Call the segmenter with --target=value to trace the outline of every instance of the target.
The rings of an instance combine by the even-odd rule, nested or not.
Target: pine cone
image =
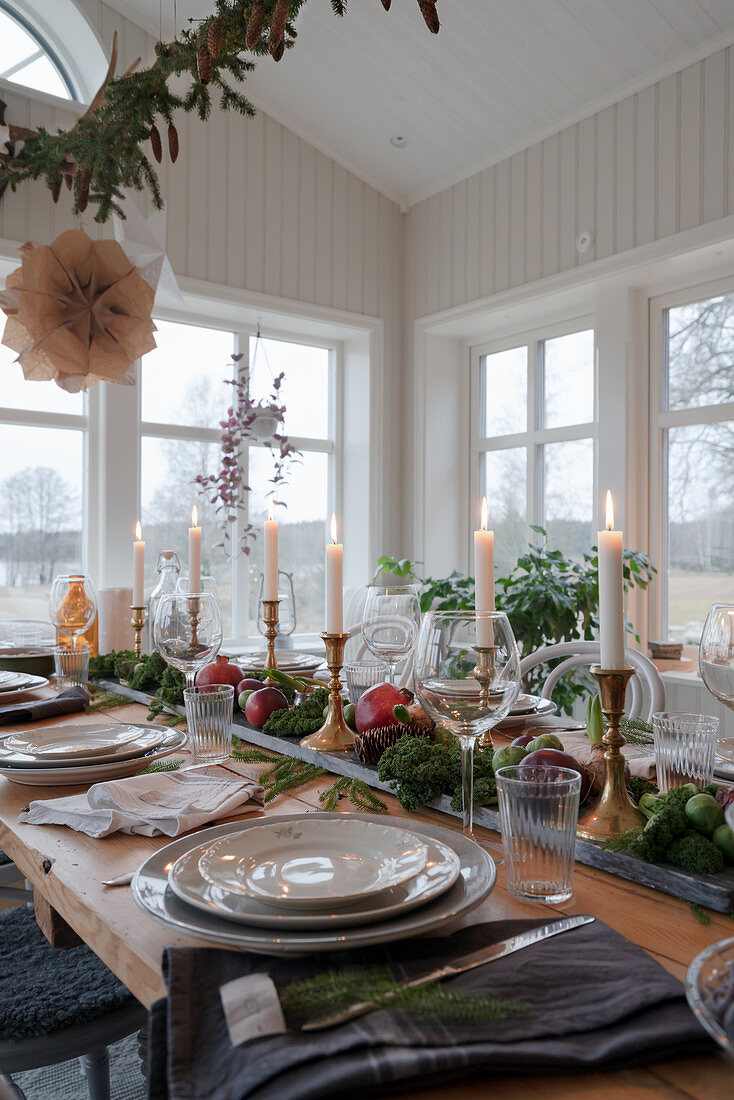
[[[367,764],[377,764],[385,750],[395,744],[403,735],[430,737],[430,728],[414,723],[381,727],[355,734],[354,745],[355,752],[362,763]]]
[[[206,45],[201,45],[197,51],[197,69],[200,82],[204,85],[208,85],[211,79],[212,73],[212,58]]]
[[[79,213],[83,213],[86,209],[88,204],[91,182],[91,173],[89,169],[85,169],[79,174],[77,186],[77,208]]]
[[[279,62],[284,54],[285,46],[285,42],[282,42],[273,50],[271,55],[274,61]]]
[[[284,46],[285,30],[289,12],[287,0],[277,0],[270,24],[268,42],[269,51],[273,57],[280,46]]]
[[[159,130],[154,123],[151,127],[149,135],[152,149],[155,159],[158,163],[162,163],[162,145],[161,136]]]
[[[247,48],[252,49],[257,45],[261,38],[265,22],[266,14],[262,0],[255,0],[252,6],[247,24],[245,42]]]
[[[418,0],[419,6],[426,24],[431,33],[435,34],[439,33],[440,25],[438,14],[436,8],[435,0]]]
[[[381,0],[383,7],[386,11],[389,11],[390,9],[391,4],[391,0]]]
[[[179,154],[179,140],[177,130],[173,122],[169,122],[168,131],[168,136],[169,152],[172,163],[175,163]]]
[[[212,58],[218,58],[220,53],[223,31],[223,20],[221,16],[214,19],[209,27],[207,41],[207,47]]]
[[[62,177],[59,175],[54,181],[54,182],[50,189],[52,198],[54,203],[58,203],[59,198],[62,184]]]

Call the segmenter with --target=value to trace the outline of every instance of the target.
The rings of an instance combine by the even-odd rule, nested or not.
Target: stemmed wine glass
[[[421,619],[419,588],[415,585],[401,585],[391,586],[369,585],[363,614],[362,637],[367,647],[374,656],[388,664],[388,680],[393,685],[395,678],[395,666],[412,651],[417,637]]]
[[[734,709],[734,604],[714,604],[710,609],[703,629],[699,649],[699,670],[704,683],[713,696],[730,709]]]
[[[217,655],[223,639],[222,621],[217,601],[213,594],[208,592],[184,593],[164,593],[158,605],[153,630],[154,645],[166,662],[184,672],[188,688],[194,688],[196,673]]]
[[[93,623],[97,614],[97,602],[95,589],[90,577],[79,574],[60,574],[53,579],[49,599],[49,617],[60,633],[70,636],[72,640],[72,648],[77,648],[77,640]]]
[[[501,612],[451,611],[433,611],[425,613],[418,638],[414,660],[414,685],[417,696],[424,709],[434,721],[456,735],[461,746],[463,834],[473,838],[473,753],[476,740],[506,717],[519,695],[521,686],[520,660],[513,632],[506,614]]]

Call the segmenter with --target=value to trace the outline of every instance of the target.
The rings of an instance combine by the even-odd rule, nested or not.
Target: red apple
[[[399,724],[393,713],[393,708],[397,705],[404,705],[406,701],[405,697],[399,689],[388,683],[376,684],[363,693],[356,705],[355,714],[356,727],[358,732],[364,732],[371,729],[394,726]]]
[[[588,770],[581,765],[570,754],[554,749],[539,749],[527,755],[518,767],[522,770],[534,766],[551,766],[575,770],[581,776],[581,783],[580,800],[583,801],[591,783],[592,777]]]
[[[195,682],[197,686],[223,685],[231,685],[236,688],[243,678],[242,670],[237,665],[230,663],[226,656],[217,656],[213,662],[205,666],[197,673]]]
[[[261,729],[271,714],[280,709],[288,708],[288,702],[286,697],[279,689],[271,687],[261,687],[258,691],[253,691],[246,701],[245,710],[245,715],[248,722],[257,729]]]
[[[255,691],[260,690],[266,686],[262,681],[252,678],[245,678],[240,680],[236,687],[235,695],[239,695],[244,691]]]
[[[513,746],[526,747],[535,736],[532,732],[527,734],[521,735],[514,739],[511,743]]]

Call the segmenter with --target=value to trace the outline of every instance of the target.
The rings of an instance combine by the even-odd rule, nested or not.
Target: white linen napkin
[[[219,765],[196,765],[176,771],[152,773],[95,784],[84,794],[31,802],[27,810],[18,815],[21,822],[38,825],[61,824],[96,838],[104,837],[117,831],[148,836],[165,835],[173,837],[238,812],[255,812],[263,806],[264,790],[235,760]]]

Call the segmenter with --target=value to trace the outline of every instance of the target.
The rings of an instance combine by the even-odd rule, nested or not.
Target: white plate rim
[[[17,752],[39,759],[58,761],[76,759],[81,761],[98,757],[112,751],[113,747],[124,748],[133,742],[138,735],[136,731],[141,728],[132,723],[103,722],[86,724],[72,722],[12,733],[3,738],[4,742],[16,742],[10,746]],[[114,730],[117,726],[121,731],[127,727],[128,734],[113,744],[99,746],[85,752],[83,746],[79,752],[55,753],[21,748],[18,743],[35,735],[41,743],[47,735],[53,740],[47,748],[52,747],[54,737],[62,740],[76,736],[82,741],[85,735],[91,739],[98,735],[94,731]],[[77,734],[67,732],[66,738],[61,731],[84,731]]]
[[[143,756],[112,763],[49,769],[42,768],[27,769],[4,767],[0,764],[0,776],[20,785],[31,786],[66,786],[92,784],[110,779],[126,777],[171,754],[180,750],[186,745],[186,735],[183,731],[175,730],[169,743],[164,743]]]
[[[132,896],[140,908],[169,931],[175,929],[181,934],[259,954],[284,956],[350,949],[406,939],[447,925],[460,915],[465,915],[484,901],[496,884],[496,866],[491,856],[483,847],[446,828],[420,820],[413,825],[414,831],[442,841],[455,849],[462,865],[459,879],[449,891],[416,910],[390,921],[346,930],[336,935],[332,932],[308,933],[283,931],[277,934],[254,928],[243,931],[244,927],[212,916],[208,925],[202,912],[185,905],[171,891],[163,868],[184,853],[192,836],[178,838],[150,855],[137,870],[131,884]],[[204,830],[197,835],[203,840],[214,840],[228,831],[256,827],[261,818],[245,823],[227,823]],[[403,824],[403,818],[385,818],[385,823]],[[367,815],[345,814],[335,816],[368,819]],[[283,815],[278,818],[283,821],[307,815]]]
[[[0,693],[0,707],[7,701],[39,690],[47,686],[50,682],[49,678],[38,675],[33,675],[32,682],[21,688],[17,688]]]
[[[159,740],[139,749],[139,742],[134,742],[121,746],[119,751],[82,759],[35,758],[16,751],[14,759],[10,761],[2,756],[3,742],[0,736],[0,766],[10,768],[31,770],[42,769],[47,771],[75,767],[96,766],[119,763],[145,755],[155,749],[170,736],[170,728],[147,723],[145,729],[141,723],[138,727],[142,736],[158,735]]]
[[[500,733],[503,728],[510,728],[519,726],[537,719],[549,717],[557,712],[558,708],[556,703],[549,699],[544,699],[543,706],[533,711],[524,712],[520,714],[510,714],[498,722],[496,728]],[[551,729],[547,732],[553,732]]]
[[[206,912],[218,911],[224,920],[255,927],[308,929],[313,928],[339,928],[380,922],[400,913],[406,913],[440,896],[453,886],[461,870],[459,858],[454,850],[440,841],[428,837],[429,858],[434,858],[431,849],[438,852],[448,866],[444,879],[434,885],[430,883],[415,896],[385,905],[387,891],[369,900],[365,904],[373,903],[371,908],[325,913],[302,912],[294,913],[281,911],[246,895],[233,895],[207,882],[199,870],[198,863],[200,855],[206,850],[206,843],[198,845],[178,858],[168,873],[168,882],[171,889],[182,901]],[[238,904],[261,905],[262,912],[239,914],[227,910],[222,903],[229,896]],[[188,859],[196,865],[187,872],[201,881],[201,896],[183,882],[183,866]],[[397,890],[411,890],[425,872],[425,868],[415,878],[393,889]]]
[[[417,835],[409,830],[385,825],[378,821],[358,822],[358,834],[365,825],[367,835],[374,829],[373,837],[376,851],[380,850],[377,832],[381,833],[383,844],[392,841],[405,847],[417,848],[416,860],[402,870],[396,869],[391,879],[373,884],[370,888],[350,894],[341,894],[328,898],[324,896],[288,898],[270,893],[249,879],[244,879],[236,873],[226,879],[209,864],[218,849],[236,841],[236,837],[229,836],[215,841],[202,855],[199,868],[203,877],[212,885],[229,892],[257,898],[264,903],[287,911],[320,909],[326,904],[343,907],[368,897],[372,897],[403,883],[421,872],[425,866],[427,858],[426,845]],[[343,822],[312,815],[303,825],[331,832],[338,831],[347,843]],[[260,833],[275,832],[286,827],[279,823],[271,826],[267,823],[260,828]],[[267,836],[259,838],[267,844]]]

